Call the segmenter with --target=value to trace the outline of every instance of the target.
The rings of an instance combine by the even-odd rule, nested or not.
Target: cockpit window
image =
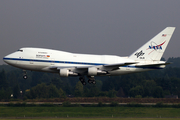
[[[17,50],[18,51],[23,52],[23,50],[19,50],[21,49]]]

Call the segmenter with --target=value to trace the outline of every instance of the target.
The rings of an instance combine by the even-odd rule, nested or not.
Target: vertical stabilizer
[[[168,44],[175,29],[175,27],[168,27],[166,28],[158,34],[145,44],[137,50],[132,54],[128,57],[131,59],[139,61],[149,61],[153,60],[154,61],[159,61],[161,58]]]

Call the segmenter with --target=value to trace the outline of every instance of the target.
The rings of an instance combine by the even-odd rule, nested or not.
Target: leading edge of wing
[[[50,69],[55,69],[53,70],[57,69],[55,70],[64,69],[86,69],[92,66],[62,66],[64,67],[60,66],[51,66]]]

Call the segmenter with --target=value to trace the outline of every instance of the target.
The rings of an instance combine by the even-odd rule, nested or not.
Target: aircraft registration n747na
[[[88,83],[96,84],[94,76],[112,76],[140,72],[164,68],[168,64],[170,64],[160,60],[166,48],[175,29],[175,27],[167,27],[162,31],[137,50],[128,57],[122,57],[111,55],[102,55],[84,54],[80,54],[61,51],[49,49],[27,47],[19,49],[19,50],[4,57],[3,59],[7,64],[23,69],[25,72],[23,77],[26,79],[27,77],[25,69],[26,70],[49,72],[59,73],[59,75],[63,77],[74,76],[79,76],[79,79],[84,86],[86,84],[85,79],[86,75],[88,79]]]

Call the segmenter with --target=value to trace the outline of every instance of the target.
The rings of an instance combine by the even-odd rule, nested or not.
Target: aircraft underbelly
[[[120,67],[120,69],[113,71],[109,71],[111,77],[112,74],[112,76],[117,75],[115,76],[126,74],[134,73],[138,72],[142,72],[152,70],[154,69],[147,69],[139,68],[131,67],[133,68],[127,67]]]

